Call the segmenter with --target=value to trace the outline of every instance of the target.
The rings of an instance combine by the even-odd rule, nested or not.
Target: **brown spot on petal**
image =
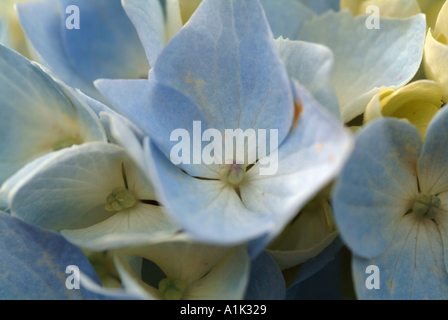
[[[298,122],[298,121],[300,118],[300,116],[303,112],[303,105],[301,100],[300,99],[294,102],[294,115],[292,127],[292,130],[296,129]]]

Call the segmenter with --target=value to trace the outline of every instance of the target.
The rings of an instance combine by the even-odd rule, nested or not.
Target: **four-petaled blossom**
[[[292,84],[283,66],[268,25],[258,1],[228,1],[206,0],[199,7],[188,22],[164,48],[147,80],[101,80],[96,82],[97,87],[120,111],[144,131],[152,140],[148,148],[147,159],[159,196],[170,214],[198,239],[214,243],[235,244],[265,236],[262,244],[278,234],[305,203],[337,174],[351,149],[351,140],[348,133],[301,87]],[[219,131],[213,138],[224,141],[230,137],[225,134],[226,129],[232,130],[263,129],[277,132],[278,149],[269,150],[269,142],[262,146],[268,152],[255,163],[244,163],[248,145],[232,159],[237,168],[226,170],[223,150],[214,147],[214,162],[209,165],[192,158],[190,164],[175,165],[168,159],[175,142],[170,140],[171,133],[178,128],[186,130],[191,137],[196,136],[194,121],[201,121],[199,149],[211,153],[204,142],[208,128]],[[276,155],[278,159],[275,164],[279,171],[272,175],[259,175],[268,157]],[[258,135],[258,140],[269,140]]]
[[[448,155],[448,109],[444,108],[434,118],[427,131],[424,144],[418,130],[407,121],[390,118],[382,118],[366,125],[357,138],[354,152],[336,183],[332,200],[336,222],[342,237],[354,254],[353,269],[356,290],[359,298],[388,299],[446,299],[448,295],[448,209],[448,175],[447,171]],[[366,288],[366,268],[370,265],[377,265],[380,271],[380,290],[370,290]]]

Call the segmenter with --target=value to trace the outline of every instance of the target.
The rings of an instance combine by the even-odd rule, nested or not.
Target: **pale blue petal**
[[[149,70],[149,65],[142,44],[132,23],[126,14],[121,4],[121,0],[59,0],[61,11],[61,24],[58,31],[62,33],[63,44],[67,51],[67,55],[79,74],[85,79],[90,82],[100,78],[123,79],[131,79],[146,78]],[[80,29],[67,29],[65,25],[67,16],[64,9],[70,5],[78,6],[80,13]]]
[[[114,105],[121,113],[142,129],[145,134],[151,137],[161,149],[168,158],[171,150],[179,141],[170,141],[170,137],[173,131],[177,129],[185,129],[193,138],[193,121],[201,121],[201,137],[206,128],[203,124],[207,123],[195,105],[183,95],[177,91],[173,89],[158,83],[153,80],[153,72],[150,72],[149,80],[99,80],[94,83],[98,88]],[[182,165],[178,166],[192,175],[209,178],[218,178],[217,168],[212,168],[202,165]],[[189,154],[190,163],[193,163],[193,153]],[[181,106],[182,109],[174,108],[169,108],[173,106]]]
[[[288,38],[294,40],[304,23],[312,19],[315,15],[312,10],[303,5],[298,0],[260,0],[275,38],[282,36],[284,38]]]
[[[165,96],[163,101],[174,114],[175,109],[181,117],[186,113],[186,109],[192,102],[206,121],[202,127],[219,129],[222,133],[226,129],[278,129],[279,144],[289,132],[293,115],[292,95],[287,74],[283,66],[267,22],[257,0],[236,1],[204,0],[187,24],[170,40],[160,55],[154,68],[154,79],[163,86],[184,95],[182,104],[180,97]],[[161,104],[160,99],[151,94],[147,99],[150,108],[156,108],[155,104]],[[169,136],[165,136],[166,141],[169,141]]]
[[[271,167],[278,165],[278,171],[272,175],[261,175],[260,170],[269,166],[260,164],[263,158],[246,173],[244,182],[240,187],[242,201],[245,207],[253,212],[257,212],[261,216],[271,217],[276,223],[276,228],[270,230],[270,237],[265,240],[271,240],[281,232],[283,228],[311,198],[337,176],[348,158],[352,149],[352,140],[350,135],[336,119],[332,116],[304,89],[296,86],[296,105],[298,109],[298,120],[288,137],[278,149],[278,162],[269,163]]]
[[[436,225],[432,220],[418,217],[412,213],[403,217],[394,237],[389,246],[382,254],[371,260],[355,257],[352,264],[356,293],[360,299],[377,299],[389,300],[406,299],[418,300],[429,299],[433,300],[437,299],[446,300],[448,296],[448,275],[444,264],[442,240]],[[366,272],[366,268],[371,265],[376,265],[380,272],[380,288],[370,290],[366,289],[366,281],[370,274]]]
[[[333,190],[332,201],[335,219],[344,241],[356,255],[368,258],[373,258],[385,250],[391,241],[399,223],[405,213],[412,208],[418,192],[416,167],[422,144],[421,136],[416,128],[407,121],[390,118],[382,118],[368,124],[358,135],[353,154],[337,180]]]
[[[272,258],[267,252],[262,252],[256,259],[251,262],[250,278],[245,297],[245,300],[281,300],[285,299],[286,293],[286,284],[282,272]]]
[[[149,64],[153,67],[158,56],[164,47],[166,39],[165,30],[165,22],[163,10],[159,0],[142,0],[138,1],[132,0],[123,0],[122,3],[124,9],[136,28],[145,50]]]
[[[340,0],[299,0],[300,2],[310,8],[319,15],[324,13],[328,11],[328,10],[339,11],[340,9]]]
[[[66,273],[66,267],[74,265],[82,272],[98,283],[99,279],[86,257],[79,249],[69,243],[62,237],[51,231],[45,231],[25,223],[4,213],[0,213],[0,300],[81,300],[95,298],[83,289],[79,290],[68,290],[66,286],[66,280],[72,273]]]
[[[427,130],[421,156],[418,163],[418,175],[421,192],[436,195],[440,193],[448,191],[448,173],[446,169],[448,161],[448,108],[442,108],[435,116],[431,122]]]
[[[106,132],[109,141],[116,143],[116,138],[112,135],[111,130],[111,117],[117,118],[117,121],[123,122],[136,136],[140,141],[143,141],[144,135],[142,131],[133,123],[126,118],[121,115],[102,103],[86,95],[79,90],[77,90],[78,95],[80,96],[95,113],[99,118]]]
[[[305,24],[295,39],[323,44],[332,50],[335,58],[335,65],[332,77],[332,81],[341,109],[342,117],[346,123],[364,112],[366,106],[373,96],[386,87],[398,88],[406,84],[413,78],[421,63],[426,31],[425,15],[421,14],[405,19],[382,18],[380,29],[366,29],[366,16],[353,17],[348,9],[338,13],[330,12],[316,18]]]
[[[331,78],[334,61],[333,55],[330,49],[322,45],[299,41],[291,41],[280,38],[276,40],[276,44],[283,62],[290,76],[295,79],[311,93],[316,99],[334,115],[339,119],[341,116],[338,101],[331,82]]]
[[[84,228],[100,222],[111,216],[111,213],[105,210],[106,198],[115,187],[124,187],[124,182],[122,176],[122,164],[124,163],[126,169],[130,167],[124,151],[121,147],[103,143],[91,143],[62,150],[53,157],[42,163],[23,179],[18,182],[9,192],[11,214],[29,223],[42,227],[55,230]]]
[[[193,235],[195,239],[206,242],[226,245],[239,244],[262,235],[273,229],[275,225],[275,220],[271,214],[262,214],[247,209],[243,204],[234,189],[219,180],[206,180],[194,178],[181,171],[151,142],[148,157],[148,165],[162,203],[166,205],[167,211],[175,220],[179,221],[185,230]]]
[[[132,208],[118,212],[109,218],[101,222],[84,229],[72,230],[62,230],[61,233],[67,240],[76,245],[83,248],[94,251],[101,251],[111,249],[137,245],[141,243],[149,242],[152,239],[158,239],[163,236],[170,237],[181,229],[170,221],[162,207],[146,204],[138,203]]]
[[[92,83],[83,78],[77,71],[75,66],[71,62],[66,50],[61,32],[61,26],[64,21],[62,21],[61,10],[57,0],[49,0],[45,1],[40,1],[24,3],[17,3],[16,7],[21,25],[26,35],[38,56],[39,60],[55,72],[64,82],[73,87],[79,88],[89,95],[96,97],[100,96]]]
[[[0,45],[0,110],[2,115],[0,119],[0,134],[2,147],[0,151],[0,182],[2,182],[27,163],[54,150],[53,146],[61,139],[70,137],[83,142],[99,140],[105,140],[105,134],[98,120],[88,106],[81,101],[73,90],[56,81],[46,73],[36,64],[31,62],[17,53]]]

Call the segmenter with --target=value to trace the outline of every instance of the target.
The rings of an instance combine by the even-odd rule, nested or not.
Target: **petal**
[[[298,0],[302,3],[313,10],[316,13],[320,15],[328,11],[329,10],[338,11],[340,10],[340,6],[339,1],[329,0]]]
[[[426,14],[428,28],[434,29],[435,27],[436,23],[440,10],[445,3],[447,1],[443,0],[417,0],[420,6],[422,13]]]
[[[280,38],[276,40],[276,44],[284,64],[290,76],[298,81],[303,86],[325,107],[336,117],[341,118],[338,102],[331,83],[331,77],[334,61],[333,55],[330,49],[322,45],[299,41],[291,41]]]
[[[436,82],[440,84],[443,90],[443,100],[448,102],[448,72],[445,61],[446,62],[448,58],[448,46],[447,42],[441,42],[434,38],[432,30],[430,29],[427,34],[426,41],[424,49],[424,55],[423,62],[425,73],[427,78]]]
[[[398,0],[394,1],[380,0],[341,0],[341,10],[349,8],[351,12],[354,16],[359,15],[371,14],[372,10],[365,10],[372,5],[377,6],[382,17],[403,18],[407,18],[415,15],[421,13],[421,11],[418,2],[415,0]]]
[[[154,67],[157,58],[166,42],[165,25],[164,12],[159,0],[147,0],[139,1],[123,0],[122,4],[125,11],[134,25],[143,44],[150,66]]]
[[[442,192],[448,191],[448,172],[446,171],[446,167],[448,160],[448,137],[447,133],[448,127],[448,111],[446,108],[442,108],[433,119],[428,128],[425,139],[421,156],[418,162],[418,172],[419,184],[421,192],[436,195]]]
[[[120,0],[96,0],[94,6],[90,0],[79,0],[75,2],[79,9],[82,19],[80,29],[69,29],[65,27],[67,15],[61,11],[61,26],[63,43],[70,61],[75,67],[77,72],[90,83],[99,78],[125,79],[146,78],[149,68],[148,60],[135,28],[123,9]],[[62,10],[73,4],[73,0],[59,0]]]
[[[407,122],[390,118],[382,118],[367,125],[358,135],[353,154],[339,177],[333,190],[332,201],[336,223],[344,241],[356,255],[369,258],[377,256],[387,248],[403,215],[412,208],[418,192],[416,166],[422,144],[420,135],[416,128]]]
[[[213,268],[217,267],[232,249],[231,247],[225,247],[202,244],[193,241],[187,236],[181,234],[168,240],[161,239],[159,242],[155,240],[146,245],[121,250],[117,251],[122,255],[135,256],[143,257],[153,262],[167,275],[183,281],[188,288],[209,273]],[[247,262],[247,255],[243,255],[241,250],[237,255],[244,264],[249,272]]]
[[[161,207],[140,203],[129,209],[118,212],[106,220],[84,229],[72,230],[62,230],[61,233],[67,240],[76,245],[83,248],[96,251],[101,251],[111,249],[120,248],[147,242],[154,238],[158,239],[163,236],[170,237],[181,229],[171,222]]]
[[[360,299],[388,299],[392,300],[403,299],[421,300],[426,299],[446,299],[448,295],[448,276],[443,259],[442,239],[435,223],[429,219],[417,217],[412,213],[403,217],[398,227],[395,235],[389,246],[380,256],[369,260],[358,257],[354,258],[352,266],[356,292]],[[380,273],[380,288],[371,290],[366,288],[368,274],[366,268],[370,265],[378,266]]]
[[[245,207],[261,216],[270,217],[275,223],[275,228],[269,230],[270,236],[267,240],[273,240],[292,219],[300,209],[334,178],[339,173],[346,161],[352,149],[352,140],[350,135],[336,119],[330,115],[301,87],[296,86],[296,105],[298,109],[298,120],[290,134],[279,148],[277,160],[272,155],[270,159],[262,159],[247,172],[240,188],[242,201]],[[272,170],[278,168],[277,172],[263,175],[261,170]],[[265,160],[269,160],[269,168],[264,164]]]
[[[332,211],[325,199],[320,199],[319,208],[315,211],[302,210],[297,217],[289,224],[278,238],[269,246],[267,251],[275,260],[281,269],[284,270],[296,266],[305,262],[321,253],[327,246],[331,244],[338,235],[338,231],[333,226],[329,226],[323,205]]]
[[[105,134],[98,120],[93,113],[77,96],[73,90],[56,81],[38,66],[17,53],[0,45],[0,108],[2,116],[0,122],[1,149],[0,154],[0,182],[2,182],[27,163],[41,156],[54,151],[58,141],[69,138],[79,143],[98,140],[105,141]]]
[[[98,277],[84,254],[77,248],[52,231],[45,231],[25,223],[4,213],[0,213],[0,258],[2,262],[0,266],[0,299],[5,300],[82,300],[92,298],[90,294],[83,289],[79,290],[68,290],[66,286],[66,280],[71,274],[67,270],[67,266],[76,266],[84,273],[98,282]]]
[[[81,146],[63,150],[42,163],[11,188],[8,195],[11,210],[11,214],[29,223],[45,228],[57,230],[85,228],[108,218],[112,213],[105,211],[106,198],[115,187],[124,186],[122,171],[122,163],[126,168],[131,167],[123,149],[117,146],[103,143],[92,143]]]
[[[335,259],[336,254],[340,251],[344,244],[340,238],[341,237],[336,237],[336,239],[320,253],[317,257],[313,258],[302,264],[293,281],[289,288],[292,288],[296,285],[312,276],[324,268],[328,264]]]
[[[309,9],[296,0],[260,0],[275,38],[282,37],[286,39],[294,39],[304,23],[312,19],[315,15],[312,10]]]
[[[161,201],[166,205],[167,211],[175,220],[180,222],[184,229],[194,235],[195,239],[205,242],[229,245],[242,243],[262,235],[272,228],[275,222],[271,214],[262,213],[248,210],[241,201],[234,189],[219,180],[199,179],[191,177],[172,164],[170,160],[152,143],[149,148],[148,163],[151,175],[154,179]]]
[[[332,82],[339,100],[343,120],[347,122],[363,113],[367,104],[375,94],[385,87],[401,87],[412,79],[418,70],[422,57],[426,26],[425,18],[422,14],[406,19],[381,19],[381,28],[377,30],[370,30],[365,27],[365,17],[359,17],[353,18],[348,10],[339,13],[329,12],[305,24],[295,39],[319,43],[328,46],[333,52],[335,60],[335,65],[332,77]]]
[[[442,89],[436,82],[428,80],[420,80],[411,83],[396,91],[389,89],[384,90],[378,94],[372,100],[367,107],[364,117],[364,122],[371,121],[379,106],[381,115],[387,117],[394,117],[408,120],[418,128],[424,139],[427,128],[434,115],[439,111],[442,104]],[[377,104],[378,99],[379,103]]]
[[[250,260],[244,248],[240,247],[229,252],[205,277],[204,277],[190,286],[185,293],[183,299],[188,300],[242,300],[244,296],[249,279],[250,264]]]
[[[67,84],[73,87],[79,88],[89,95],[99,98],[100,96],[94,86],[80,75],[70,61],[61,32],[62,19],[59,4],[56,0],[50,0],[48,1],[40,1],[24,3],[18,3],[16,7],[21,25],[32,46],[37,54],[40,61],[52,70]]]
[[[250,279],[244,300],[283,300],[286,295],[286,283],[280,269],[272,258],[267,252],[262,252],[251,264]]]
[[[154,78],[161,86],[165,86],[185,96],[181,105],[178,97],[175,101],[171,96],[165,97],[164,102],[172,110],[181,115],[186,113],[185,109],[192,101],[207,122],[203,126],[209,128],[216,128],[222,132],[226,129],[278,129],[279,142],[283,140],[289,131],[293,114],[292,97],[287,74],[283,66],[261,7],[256,0],[234,1],[205,0],[182,30],[167,44],[157,61],[154,71]],[[161,102],[151,94],[147,103],[151,109]],[[148,133],[147,125],[141,128]],[[165,136],[166,141],[165,145],[169,140],[169,136]]]

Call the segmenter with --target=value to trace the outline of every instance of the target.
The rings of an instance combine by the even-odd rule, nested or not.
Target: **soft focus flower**
[[[249,281],[250,260],[244,247],[231,248],[200,244],[193,242],[182,234],[169,241],[157,241],[143,245],[114,251],[114,259],[117,270],[122,280],[122,285],[129,294],[140,295],[143,299],[172,300],[237,300],[243,298]],[[162,272],[162,276],[155,272],[151,276],[145,283],[142,279],[141,275],[137,274],[129,264],[129,259],[136,256],[149,260],[159,267]]]
[[[92,141],[105,141],[105,133],[95,114],[78,96],[72,89],[55,80],[42,69],[38,64],[31,62],[17,53],[5,47],[0,45],[0,110],[1,114],[0,121],[0,182],[2,183],[9,177],[26,164],[36,159],[62,149]]]
[[[448,126],[448,109],[444,108],[433,119],[427,131],[424,144],[418,130],[407,121],[389,118],[382,118],[367,125],[358,135],[354,152],[336,183],[332,200],[336,222],[344,241],[354,253],[353,272],[357,296],[362,299],[446,299],[448,295],[447,251],[446,247],[448,224],[448,183],[446,167],[448,160],[447,130]],[[376,290],[367,290],[366,285],[366,268],[370,265],[377,265],[380,271],[380,288]]]
[[[429,80],[421,80],[411,83],[396,91],[390,89],[386,89],[377,94],[370,102],[367,107],[364,116],[364,123],[369,122],[379,117],[393,117],[406,119],[416,126],[423,138],[424,138],[428,126],[435,114],[439,111],[442,104],[442,88],[436,83]]]

